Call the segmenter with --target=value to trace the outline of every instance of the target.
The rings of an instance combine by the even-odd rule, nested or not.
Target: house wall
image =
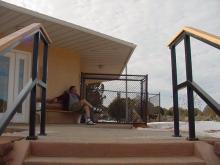
[[[79,92],[80,86],[80,76],[81,72],[80,67],[80,56],[72,51],[66,50],[67,49],[56,48],[52,48],[49,50],[48,67],[48,87],[49,85],[48,92],[48,98],[50,98],[56,96],[60,94],[65,90],[69,88],[69,86],[73,85],[77,86]]]
[[[77,86],[79,92],[80,86],[80,76],[81,72],[80,67],[80,56],[76,53],[73,51],[67,49],[55,47],[50,46],[52,47],[49,47],[48,58],[48,85],[47,98],[53,98],[63,93],[63,91],[68,89],[70,87],[69,86],[73,85]],[[25,43],[23,44],[18,46],[14,49],[28,52],[32,52],[33,46],[32,48],[32,43]],[[42,58],[43,47],[41,44],[39,51],[39,61],[38,66],[39,73],[38,75],[40,80],[42,76]],[[40,93],[38,89],[37,95],[40,96]]]

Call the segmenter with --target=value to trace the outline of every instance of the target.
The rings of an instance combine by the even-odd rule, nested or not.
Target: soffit
[[[134,44],[114,38],[110,36],[91,30],[57,19],[26,9],[4,2],[0,1],[0,33],[3,33],[5,35],[9,34],[19,29],[32,23],[42,23],[51,38],[53,42],[51,46],[54,47],[66,48],[72,50],[76,52],[80,55],[82,64],[82,71],[90,73],[121,73],[129,59],[134,50],[136,46]]]

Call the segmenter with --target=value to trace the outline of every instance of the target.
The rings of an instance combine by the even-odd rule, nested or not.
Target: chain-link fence
[[[161,118],[162,110],[160,106],[160,93],[155,94],[151,93],[149,93],[148,96],[148,119],[149,123],[151,121],[161,121]]]
[[[146,98],[148,98],[147,83],[147,75],[127,75],[105,74],[93,74],[83,73],[81,83],[81,94],[92,104],[97,108],[93,113],[93,120],[96,122],[105,122],[126,123],[134,123],[146,122],[147,109]]]

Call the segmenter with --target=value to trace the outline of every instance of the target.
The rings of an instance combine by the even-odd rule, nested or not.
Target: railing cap
[[[52,41],[49,36],[45,29],[42,25],[43,24],[38,23],[34,23],[21,29],[15,32],[0,39],[0,52],[11,45],[17,41],[34,32],[38,30],[40,30],[41,31],[48,42],[48,44],[52,43]]]
[[[172,40],[169,41],[167,46],[170,47],[178,38],[179,37],[184,33],[188,33],[192,35],[196,35],[195,36],[209,41],[215,44],[220,46],[220,37],[209,33],[192,27],[185,27],[175,35],[172,39]]]
[[[52,42],[52,41],[46,30],[42,24],[40,23],[35,23],[37,27],[38,25],[40,30],[41,28],[41,31],[44,35],[48,41],[49,43],[47,44],[51,44]]]

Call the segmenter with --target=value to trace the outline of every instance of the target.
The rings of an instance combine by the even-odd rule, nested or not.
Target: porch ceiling
[[[46,29],[53,42],[51,46],[54,47],[58,47],[70,49],[80,54],[82,65],[82,71],[89,73],[111,73],[120,74],[123,70],[130,57],[134,50],[136,46],[134,44],[114,38],[104,34],[97,32],[57,19],[20,7],[4,2],[0,1],[0,33],[3,33],[5,35],[9,34],[19,29],[32,23],[42,23]]]

